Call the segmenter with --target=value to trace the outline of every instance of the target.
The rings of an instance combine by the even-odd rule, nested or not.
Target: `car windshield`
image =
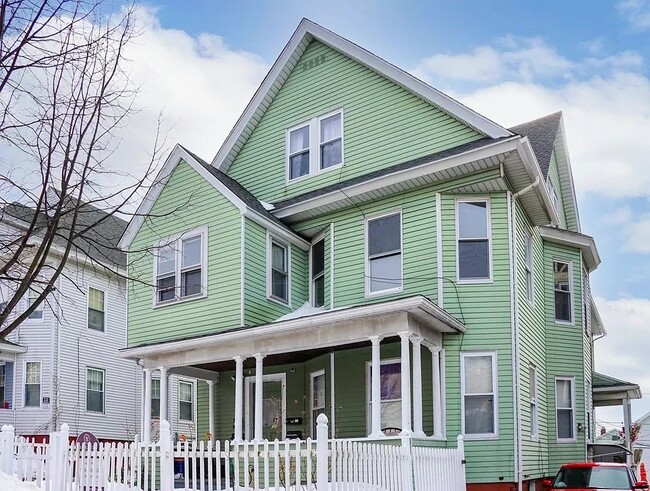
[[[560,470],[553,484],[553,488],[570,489],[607,489],[620,490],[631,489],[632,484],[626,467],[568,467]]]

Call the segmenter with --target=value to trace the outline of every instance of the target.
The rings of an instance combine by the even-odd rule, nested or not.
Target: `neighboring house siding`
[[[308,298],[307,286],[308,264],[308,253],[296,247],[283,242],[291,249],[290,254],[291,263],[290,268],[291,303],[287,305],[267,298],[268,238],[267,231],[261,226],[245,218],[245,270],[244,274],[245,282],[244,298],[245,312],[244,325],[256,325],[274,321],[279,317],[299,308]]]
[[[575,443],[557,442],[555,377],[575,377],[574,395],[575,403],[575,422],[585,424],[585,358],[583,350],[583,336],[581,298],[581,257],[578,250],[545,242],[545,262],[544,273],[546,281],[546,328],[547,380],[549,455],[549,469],[557,469],[563,463],[586,457],[585,432],[578,432],[574,426]],[[572,261],[573,315],[574,321],[572,325],[560,324],[555,321],[553,260]]]
[[[235,159],[228,172],[262,201],[272,202],[288,198],[330,184],[362,175],[369,172],[481,138],[480,134],[459,122],[406,90],[349,58],[317,41],[312,41]],[[287,130],[312,118],[339,109],[343,109],[343,135],[344,167],[286,185],[285,135]],[[302,62],[325,56],[325,62],[306,70],[302,70]]]
[[[240,247],[241,226],[239,210],[187,164],[182,161],[173,172],[130,247],[131,276],[137,279],[129,284],[129,346],[162,341],[177,338],[181,332],[183,337],[215,332],[239,326],[241,317],[240,310],[241,291],[240,266]],[[153,308],[153,289],[150,285],[153,281],[153,257],[152,248],[156,242],[166,238],[174,237],[201,227],[207,227],[208,256],[207,263],[207,297]]]
[[[78,267],[68,264],[67,278],[61,279],[59,283],[61,318],[57,363],[59,367],[59,392],[58,425],[67,423],[73,435],[89,430],[99,438],[121,439],[133,439],[138,430],[139,424],[137,409],[140,399],[141,370],[134,361],[119,358],[118,351],[126,345],[126,294],[124,281],[95,274],[91,269]],[[104,370],[104,413],[88,411],[86,407],[86,384],[87,368]],[[104,332],[88,328],[88,300],[87,293],[89,287],[104,291]]]
[[[548,468],[548,425],[549,403],[547,399],[546,356],[546,344],[545,313],[547,292],[545,285],[544,245],[536,228],[532,227],[520,203],[516,201],[516,207],[517,300],[520,362],[519,369],[521,386],[520,395],[520,408],[522,420],[521,436],[522,454],[522,473],[527,478],[540,478],[552,474],[556,470]],[[535,367],[537,376],[537,415],[538,437],[531,436],[531,416],[530,407],[531,395],[530,376],[529,372],[531,365]],[[529,302],[527,294],[527,279],[525,266],[526,250],[526,233],[531,237],[532,243],[533,303]]]

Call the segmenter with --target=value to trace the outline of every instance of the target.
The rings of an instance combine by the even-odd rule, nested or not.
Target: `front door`
[[[263,439],[272,440],[278,439],[283,440],[286,435],[286,379],[285,374],[271,374],[263,376],[263,389],[262,416],[263,428],[262,433]],[[246,377],[246,412],[245,416],[246,420],[245,437],[248,441],[254,439],[255,433],[255,377]]]

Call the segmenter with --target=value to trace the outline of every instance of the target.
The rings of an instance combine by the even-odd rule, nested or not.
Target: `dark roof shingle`
[[[561,111],[509,128],[513,132],[528,137],[544,177],[546,178],[548,173],[552,152],[562,116]]]

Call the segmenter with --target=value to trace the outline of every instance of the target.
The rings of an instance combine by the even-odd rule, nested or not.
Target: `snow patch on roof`
[[[276,207],[274,205],[263,201],[260,201],[261,205],[268,211],[272,210]]]
[[[307,302],[306,301],[303,305],[294,311],[280,317],[273,322],[283,321],[302,317],[309,316],[324,312],[324,307],[314,307]]]

